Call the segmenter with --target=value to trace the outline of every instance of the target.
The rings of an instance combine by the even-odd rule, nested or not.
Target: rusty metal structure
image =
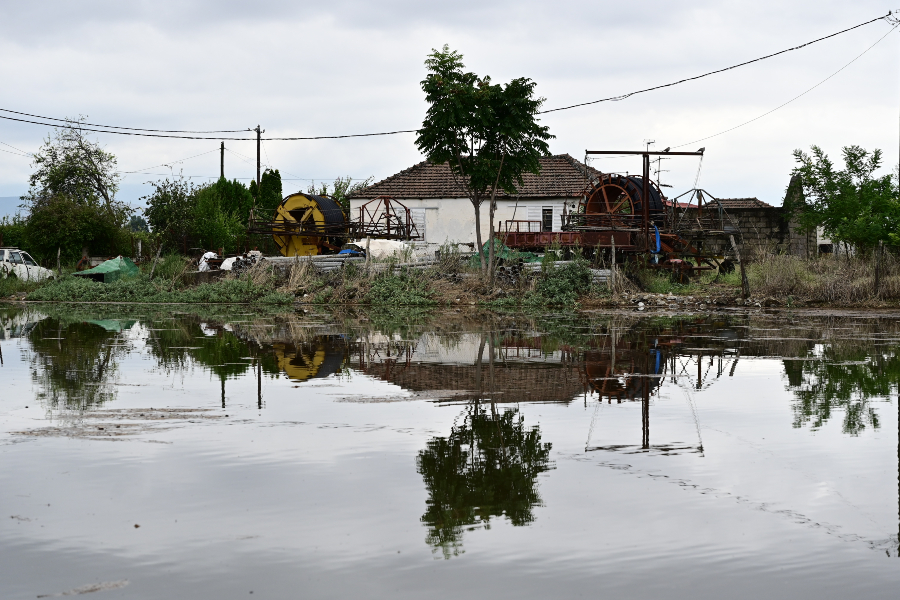
[[[690,274],[701,270],[720,269],[725,258],[722,251],[731,235],[740,235],[739,227],[728,216],[720,201],[704,190],[693,189],[670,201],[650,178],[650,156],[703,156],[703,150],[696,152],[649,151],[586,151],[586,157],[592,155],[640,155],[643,160],[643,175],[627,175],[603,173],[586,180],[582,197],[576,208],[571,211],[564,209],[561,231],[540,231],[540,221],[510,220],[499,227],[497,237],[509,248],[540,250],[551,246],[578,247],[589,253],[614,251],[628,259],[641,258],[649,267],[669,269]],[[678,201],[688,195],[687,203]]]
[[[331,197],[297,193],[286,197],[272,215],[265,215],[258,209],[251,209],[248,231],[252,234],[272,236],[284,256],[307,256],[338,252],[347,241],[364,239],[413,240],[422,238],[417,230],[408,207],[387,195],[375,198],[359,207],[357,219],[348,219],[338,204]]]

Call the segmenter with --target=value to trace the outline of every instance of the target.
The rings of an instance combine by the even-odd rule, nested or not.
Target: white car
[[[16,248],[5,247],[0,249],[0,278],[4,279],[10,276],[15,277],[22,281],[40,281],[54,277],[54,273],[50,270],[39,266],[35,260],[27,253]]]

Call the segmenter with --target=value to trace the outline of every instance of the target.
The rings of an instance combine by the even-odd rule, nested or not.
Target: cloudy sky
[[[338,135],[418,128],[426,108],[420,86],[427,52],[446,43],[464,54],[467,68],[501,82],[523,75],[534,79],[547,109],[616,95],[706,72],[809,41],[882,15],[895,6],[877,1],[663,1],[625,2],[572,0],[568,2],[462,0],[443,2],[333,0],[329,2],[262,0],[250,3],[227,0],[131,1],[111,0],[3,2],[0,11],[0,108],[59,118],[85,115],[93,123],[156,129],[229,130],[262,126],[270,136]],[[550,150],[583,158],[585,149],[639,149],[648,138],[659,147],[707,148],[699,184],[717,197],[755,197],[779,205],[793,164],[792,150],[818,143],[835,157],[845,144],[884,149],[887,165],[897,164],[900,108],[900,33],[893,33],[825,83],[772,114],[723,135],[698,141],[760,116],[808,90],[852,61],[891,30],[883,20],[808,48],[713,77],[624,100],[543,115],[554,136]],[[420,161],[412,133],[395,136],[323,141],[265,142],[262,162],[281,170],[287,193],[338,176],[384,178]],[[149,187],[145,183],[177,172],[200,182],[219,176],[218,141],[157,139],[98,134],[99,141],[118,158],[124,177],[120,198],[136,204]],[[35,152],[50,129],[0,119],[0,182],[0,198],[26,191],[30,160],[13,149]],[[226,176],[248,180],[255,175],[255,141],[226,141]],[[691,188],[699,168],[696,158],[667,160],[662,177],[675,194]],[[640,160],[616,158],[593,163],[604,171],[640,171]]]

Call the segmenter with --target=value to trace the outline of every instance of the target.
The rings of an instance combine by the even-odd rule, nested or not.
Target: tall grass
[[[752,295],[791,297],[811,302],[842,304],[864,303],[876,300],[900,300],[900,261],[892,254],[885,252],[881,262],[881,275],[878,295],[875,294],[875,261],[873,257],[838,257],[826,255],[811,259],[785,255],[766,255],[759,257],[758,261],[749,265],[748,274]]]

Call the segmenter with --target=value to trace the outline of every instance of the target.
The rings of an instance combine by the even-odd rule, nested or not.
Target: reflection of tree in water
[[[462,425],[454,426],[449,437],[433,437],[417,457],[417,471],[422,475],[429,495],[426,512],[420,519],[429,529],[426,541],[447,558],[461,553],[462,530],[482,526],[488,529],[491,517],[505,515],[515,527],[525,525],[534,520],[532,508],[542,503],[537,488],[537,475],[552,468],[549,458],[551,443],[542,443],[539,427],[526,428],[522,417],[517,409],[498,412],[474,406],[467,414]]]
[[[887,398],[897,391],[897,383],[900,379],[900,357],[893,350],[874,353],[865,348],[845,348],[838,350],[828,345],[819,355],[811,355],[812,360],[785,360],[784,364],[790,390],[794,393],[796,400],[793,406],[795,415],[794,426],[798,428],[808,423],[814,430],[823,426],[833,415],[834,411],[843,411],[844,417],[842,427],[843,432],[852,435],[858,435],[868,427],[876,429],[880,426],[878,415],[871,403],[872,399]]]
[[[49,318],[37,323],[28,335],[30,343],[30,361],[32,378],[38,388],[37,398],[49,408],[85,409],[103,404],[115,398],[116,392],[112,382],[117,371],[117,359],[128,350],[117,344],[118,333],[99,324],[84,322],[64,323],[61,319]]]

